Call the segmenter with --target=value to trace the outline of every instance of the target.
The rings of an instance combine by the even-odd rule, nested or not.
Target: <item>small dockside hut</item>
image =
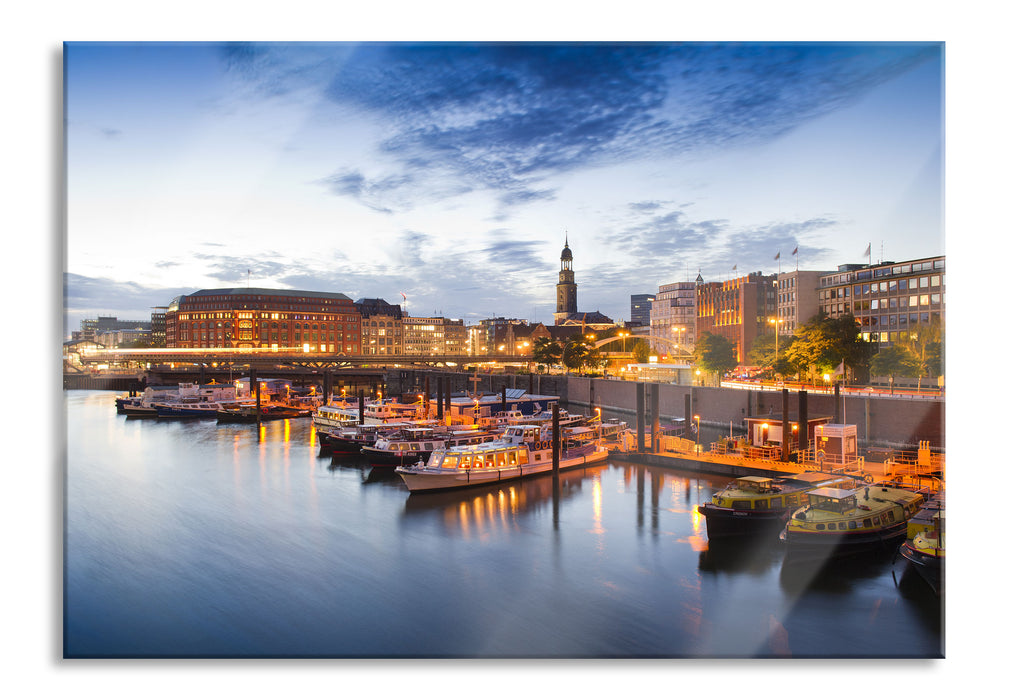
[[[816,426],[814,435],[817,454],[824,452],[824,461],[835,464],[847,464],[857,460],[857,426],[845,424],[825,424]]]
[[[780,447],[782,443],[782,434],[783,418],[781,413],[750,417],[746,418],[747,428],[747,438],[750,444],[756,447]],[[808,445],[800,445],[800,435],[810,436],[814,435],[816,428],[830,423],[832,416],[806,416],[807,427],[805,432],[801,431],[797,414],[789,413],[788,421],[791,437],[789,441],[791,450],[798,450],[807,449]]]

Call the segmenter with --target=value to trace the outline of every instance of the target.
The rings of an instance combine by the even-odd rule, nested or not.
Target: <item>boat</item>
[[[827,557],[861,554],[893,547],[907,538],[908,522],[922,507],[925,500],[924,493],[895,487],[885,482],[852,489],[821,487],[808,491],[808,504],[797,509],[790,517],[780,536],[786,547],[786,558]]]
[[[154,403],[158,419],[189,418],[217,418],[217,412],[227,405],[217,401],[206,401],[195,398],[193,399],[183,399],[177,402],[165,403]]]
[[[318,430],[336,429],[348,427],[357,424],[359,419],[356,406],[347,402],[340,404],[320,406],[312,415],[314,427]]]
[[[427,427],[412,427],[379,436],[372,445],[362,445],[360,451],[374,465],[399,465],[415,462],[419,459],[428,459],[434,450],[441,448],[480,444],[494,440],[499,434],[483,430],[454,430],[443,428],[439,429]]]
[[[737,479],[716,493],[710,501],[698,507],[698,512],[704,516],[709,540],[726,537],[734,537],[773,533],[778,535],[793,512],[799,507],[808,503],[807,493],[817,488],[826,487],[853,489],[857,484],[851,476],[822,472],[806,472],[779,478],[756,476],[744,476]]]
[[[318,430],[316,431],[321,447],[338,454],[355,454],[360,453],[362,446],[373,445],[381,435],[415,426],[409,422],[397,423],[352,425],[344,428]]]
[[[217,412],[217,419],[219,423],[253,423],[307,417],[311,415],[311,410],[284,405],[262,405],[257,411],[256,405],[244,405],[236,407],[230,407],[220,408]]]
[[[927,529],[918,532],[901,544],[899,553],[921,577],[937,595],[942,595],[944,580],[945,554],[945,519],[944,510],[939,510],[933,514],[931,526]]]
[[[538,425],[517,425],[507,427],[502,435],[495,440],[475,445],[436,449],[426,461],[422,460],[414,464],[397,467],[395,471],[400,475],[410,492],[455,489],[496,483],[551,472],[553,468],[553,441],[550,434]],[[558,471],[603,462],[608,458],[609,449],[600,445],[599,441],[562,433],[562,443],[559,447]]]

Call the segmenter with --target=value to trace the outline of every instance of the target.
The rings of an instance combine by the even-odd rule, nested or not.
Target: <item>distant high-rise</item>
[[[656,297],[656,294],[636,294],[631,296],[631,310],[630,319],[632,323],[642,326],[646,326],[650,325],[650,315],[652,304]]]

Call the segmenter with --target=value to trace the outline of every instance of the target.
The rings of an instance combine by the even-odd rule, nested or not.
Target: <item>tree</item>
[[[649,358],[652,353],[651,348],[647,340],[641,338],[637,338],[631,348],[631,351],[637,363],[647,363]]]
[[[765,371],[769,371],[774,375],[780,377],[792,375],[796,370],[788,357],[787,350],[795,339],[791,336],[781,336],[777,339],[771,334],[764,334],[755,339],[747,356],[748,364],[758,367]]]
[[[576,335],[571,337],[563,347],[561,359],[563,365],[570,370],[580,370],[586,363],[589,353],[588,341],[581,335]]]
[[[560,363],[562,354],[562,349],[559,343],[551,337],[538,337],[534,342],[532,354],[533,358],[536,362],[549,368]]]
[[[926,369],[930,376],[937,377],[944,375],[944,345],[943,341],[933,341],[926,344],[924,361]]]
[[[876,376],[888,376],[891,392],[893,392],[893,380],[895,376],[914,376],[920,364],[914,354],[904,346],[895,345],[881,350],[873,358],[870,364],[870,372]]]
[[[718,378],[719,386],[722,375],[736,367],[737,363],[734,344],[723,336],[704,331],[696,343],[694,352],[696,365],[705,372],[714,373]]]
[[[861,339],[861,329],[859,324],[851,314],[831,319],[822,311],[818,315],[796,328],[793,341],[785,354],[800,374],[811,374],[818,375],[833,371],[835,367],[843,363],[847,371],[865,367],[871,351],[871,345]]]

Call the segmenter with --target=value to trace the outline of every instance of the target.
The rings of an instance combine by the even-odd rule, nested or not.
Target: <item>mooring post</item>
[[[660,423],[659,418],[659,384],[654,382],[651,386],[651,400],[650,398],[652,423],[651,434],[651,450],[654,454],[659,452],[659,427]]]
[[[502,382],[501,391],[501,409],[502,413],[507,411],[507,401],[506,384]]]
[[[806,390],[799,390],[799,428],[798,449],[805,450],[809,448],[808,419],[808,395]]]
[[[324,406],[329,404],[329,396],[333,389],[333,374],[327,369],[322,376],[322,403]]]
[[[261,424],[261,397],[260,386],[257,377],[257,373],[255,369],[250,369],[250,381],[251,387],[254,387],[256,402],[256,415],[257,425]]]
[[[358,397],[358,412],[359,424],[363,425],[365,420],[364,415],[365,400],[364,395],[364,390],[359,388]]]
[[[836,382],[834,384],[834,423],[839,424],[842,422],[842,417],[840,391],[840,384]]]
[[[787,388],[782,388],[782,416],[781,439],[781,448],[780,461],[787,462],[789,457],[789,449],[790,427],[788,418],[789,412],[789,394]]]
[[[437,419],[440,420],[443,418],[443,406],[444,386],[445,382],[443,376],[439,375],[436,382],[437,390]]]
[[[636,451],[640,453],[644,451],[645,415],[645,388],[643,383],[636,383],[636,402],[637,436],[637,447]]]
[[[559,468],[561,441],[561,437],[559,415],[559,405],[555,402],[552,408],[552,471],[555,482],[555,489],[559,473]]]

